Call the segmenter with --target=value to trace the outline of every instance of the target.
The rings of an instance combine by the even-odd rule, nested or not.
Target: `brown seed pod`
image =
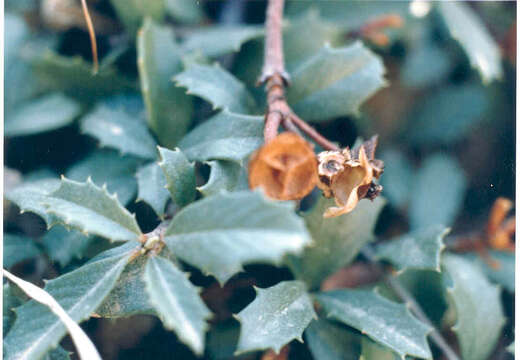
[[[312,145],[305,140],[300,136],[291,132],[285,132],[280,134],[271,141],[260,148],[253,154],[249,163],[249,185],[252,189],[260,187],[264,190],[265,194],[271,198],[281,200],[294,200],[302,198],[311,192],[317,183],[317,160]]]
[[[319,188],[323,190],[323,194],[327,197],[334,197],[337,207],[329,207],[322,216],[326,217],[335,217],[353,211],[359,200],[365,197],[372,182],[373,176],[373,169],[368,160],[364,147],[359,147],[358,159],[352,159],[350,153],[346,151],[340,152],[329,152],[319,154]],[[345,159],[341,164],[341,157]]]
[[[323,217],[335,217],[349,212],[353,210],[359,201],[365,198],[372,200],[379,195],[382,190],[382,186],[374,183],[372,178],[379,178],[383,171],[384,164],[381,160],[375,159],[375,152],[378,140],[378,136],[375,136],[353,149],[346,148],[338,151],[326,151],[318,154],[318,160],[319,164],[318,169],[319,181],[318,186],[323,191],[323,195],[328,198],[333,197],[338,207],[332,207],[326,210]]]

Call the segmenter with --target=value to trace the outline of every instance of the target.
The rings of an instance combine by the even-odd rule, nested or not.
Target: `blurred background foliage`
[[[357,137],[381,136],[377,156],[385,161],[386,167],[381,183],[388,203],[379,219],[376,233],[383,239],[434,223],[442,223],[452,227],[452,235],[482,230],[493,202],[499,196],[514,199],[515,181],[515,74],[516,32],[515,2],[473,2],[456,4],[391,1],[295,1],[286,4],[284,43],[287,68],[292,70],[327,43],[334,47],[350,43],[359,38],[383,59],[388,85],[365,103],[358,116],[345,116],[313,124],[322,134],[344,146],[352,145]],[[146,16],[169,25],[176,39],[172,47],[157,47],[157,56],[169,58],[168,50],[180,52],[180,69],[184,63],[211,63],[216,60],[244,83],[261,104],[265,93],[256,84],[263,61],[263,24],[266,1],[88,0],[95,21],[100,59],[100,72],[92,77],[91,48],[78,2],[71,0],[6,0],[5,31],[5,146],[4,190],[8,191],[23,182],[35,181],[62,174],[72,179],[85,180],[85,174],[91,174],[96,183],[107,182],[110,191],[118,191],[122,204],[134,199],[137,187],[134,175],[141,159],[128,155],[123,161],[116,152],[99,150],[96,141],[82,133],[79,120],[102,105],[110,109],[125,109],[126,116],[146,118],[138,74],[136,34]],[[194,356],[153,318],[141,316],[116,321],[92,319],[82,325],[93,337],[104,359],[190,359]],[[4,202],[4,226],[7,231],[36,238],[38,247],[28,241],[25,261],[16,265],[13,271],[40,284],[43,278],[51,278],[80,266],[88,256],[110,246],[100,238],[92,242],[70,239],[76,247],[69,251],[51,235],[43,236],[46,224],[31,214],[19,215],[13,205]],[[237,336],[237,325],[230,315],[239,311],[254,298],[253,290],[248,285],[268,286],[291,277],[287,270],[258,265],[247,267],[248,273],[239,275],[239,281],[223,290],[211,286],[202,295],[219,319],[208,335],[208,359],[226,359],[231,357]],[[188,104],[167,104],[163,111],[183,111],[192,128],[216,111],[200,98],[190,97]],[[385,14],[398,14],[403,20],[402,27],[386,29],[377,36],[365,36],[360,30],[368,21]],[[159,222],[153,210],[143,203],[131,202],[128,208],[137,213],[143,230],[152,230]],[[508,346],[512,339],[513,294],[505,290],[503,299],[508,320],[501,343]],[[415,274],[405,274],[415,294],[426,298],[429,285],[416,283]],[[289,357],[303,360],[311,357],[304,345],[296,345]],[[440,320],[443,310],[434,295],[431,318]],[[209,169],[201,165],[199,184],[205,184]],[[211,280],[197,274],[194,283],[209,285]],[[501,359],[508,355],[499,350],[492,358]],[[62,344],[70,350],[71,343],[67,338]]]

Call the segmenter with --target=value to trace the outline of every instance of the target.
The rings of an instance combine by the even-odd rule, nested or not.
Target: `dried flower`
[[[271,141],[256,151],[251,158],[249,165],[249,184],[251,189],[261,187],[268,197],[280,200],[293,200],[302,198],[311,192],[317,183],[317,160],[311,144],[310,144],[300,136],[291,132],[286,132],[280,134]]]
[[[319,154],[318,157],[319,164],[318,168],[319,182],[318,186],[322,190],[325,197],[334,197],[337,207],[332,207],[327,209],[323,215],[325,217],[335,217],[349,212],[353,210],[361,199],[368,198],[372,200],[379,195],[382,190],[381,186],[374,183],[372,178],[379,178],[383,170],[383,162],[374,158],[377,144],[377,136],[376,135],[357,148],[352,150],[348,148],[338,151],[326,151]]]

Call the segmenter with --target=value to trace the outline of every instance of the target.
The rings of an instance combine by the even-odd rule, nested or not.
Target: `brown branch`
[[[340,150],[340,147],[330,141],[317,132],[314,128],[307,123],[296,115],[297,114],[291,113],[291,119],[293,123],[311,138],[319,145],[326,150]]]
[[[285,95],[285,88],[289,83],[289,76],[285,70],[284,59],[282,33],[282,23],[284,4],[284,0],[269,0],[266,15],[266,33],[263,71],[258,83],[266,83],[267,101],[268,107],[265,118],[264,138],[266,143],[277,137],[279,126],[282,124],[287,130],[297,132],[296,127],[300,129],[318,144],[328,150],[339,150],[338,146],[329,141],[321,135],[314,129],[295,114],[287,103]]]

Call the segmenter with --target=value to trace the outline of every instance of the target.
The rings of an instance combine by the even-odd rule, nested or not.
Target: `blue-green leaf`
[[[302,334],[309,324],[316,316],[312,302],[307,292],[305,284],[299,281],[283,281],[278,284],[266,289],[256,288],[256,299],[235,316],[241,322],[241,330],[238,344],[237,353],[247,352],[255,350],[272,349],[277,352],[286,344],[295,339],[302,341]]]
[[[202,186],[198,187],[198,189],[204,196],[208,196],[216,194],[222,191],[228,191],[230,192],[244,190],[248,189],[248,185],[246,169],[242,166],[234,162],[219,160],[207,162],[210,167],[210,175],[206,184]]]
[[[78,231],[74,230],[69,230],[62,226],[53,226],[43,237],[41,242],[46,249],[46,252],[49,256],[51,260],[58,262],[63,267],[70,263],[69,262],[75,258],[80,259],[84,256],[84,252],[93,239]]]
[[[73,271],[47,282],[45,290],[56,299],[72,319],[78,322],[87,319],[112,289],[130,256],[130,251],[124,252],[111,250],[111,255],[103,256]],[[66,329],[59,318],[49,311],[47,307],[35,301],[31,300],[15,310],[17,318],[13,326],[4,340],[4,360],[28,360],[41,358],[50,348],[56,347],[61,339],[66,333]]]
[[[463,171],[455,160],[447,155],[440,154],[436,154],[431,156],[424,161],[415,178],[412,190],[416,194],[412,198],[409,210],[409,215],[411,223],[413,229],[419,229],[427,227],[433,224],[443,224],[447,226],[452,225],[460,209],[465,194],[466,184],[466,177]]]
[[[452,37],[461,44],[469,59],[472,66],[478,70],[484,83],[488,83],[494,80],[502,78],[503,74],[502,69],[502,60],[501,53],[495,40],[489,33],[486,26],[467,4],[458,2],[441,2],[437,4],[441,14],[444,19]]]
[[[358,113],[359,106],[379,89],[387,84],[384,78],[385,69],[380,58],[375,55],[359,41],[347,47],[334,49],[328,46],[324,47],[315,55],[305,61],[291,73],[292,84],[288,92],[288,100],[297,114],[309,121],[324,121],[336,117]]]
[[[171,262],[165,258],[157,257],[151,257],[147,263],[144,275],[144,279],[146,286],[146,290],[150,298],[150,301],[159,315],[165,327],[174,330],[182,342],[186,343],[195,353],[201,355],[204,349],[204,337],[208,326],[205,320],[210,317],[211,313],[201,299],[198,290],[188,279],[188,275],[182,272]]]
[[[33,240],[24,236],[16,235],[7,233],[3,233],[3,264],[5,268],[9,268],[17,263],[37,256],[40,252]]]
[[[314,359],[319,360],[325,359],[334,360],[359,360],[361,350],[360,341],[360,337],[343,325],[323,319],[319,319],[316,321],[312,321],[305,332],[305,338],[306,342],[309,347]]]
[[[263,128],[264,126],[263,117],[259,116],[250,116],[231,113],[228,111],[224,110],[197,127],[184,137],[179,144],[179,146],[190,160],[204,161],[211,160],[228,160],[237,162],[241,162],[256,149],[263,144]]]
[[[185,94],[183,89],[175,87],[171,80],[173,76],[182,71],[181,51],[175,41],[174,35],[170,27],[157,25],[148,17],[138,34],[137,42],[138,60],[138,67],[141,84],[141,89],[147,112],[147,119],[150,127],[157,137],[162,146],[173,147],[185,133],[190,125],[192,113],[192,100]]]
[[[211,57],[215,57],[223,55],[227,53],[238,51],[243,43],[249,40],[263,36],[264,31],[262,27],[258,26],[233,26],[217,27],[212,27],[195,30],[188,35],[182,45],[185,52],[200,51],[205,55]]]
[[[295,214],[291,203],[275,202],[264,198],[260,193],[244,191],[233,193],[221,193],[196,202],[181,210],[174,218],[165,233],[165,241],[172,252],[181,259],[201,269],[204,273],[213,275],[222,283],[226,282],[231,276],[242,270],[242,263],[265,262],[280,264],[287,253],[299,253],[311,241],[302,219]]]
[[[443,269],[448,276],[446,286],[451,303],[456,307],[457,322],[452,328],[458,338],[462,360],[483,360],[488,359],[498,340],[505,322],[500,295],[500,288],[491,284],[477,266],[460,256],[448,253],[442,259]]]
[[[66,225],[77,229],[83,232],[87,232],[104,237],[112,241],[122,241],[137,240],[141,233],[140,229],[136,221],[135,216],[130,214],[118,201],[116,195],[110,195],[105,187],[103,188],[97,187],[89,178],[84,184],[63,178],[59,188],[46,198],[44,204],[47,208],[47,212],[59,217],[61,222]]]
[[[138,170],[136,174],[138,185],[138,197],[137,201],[143,201],[151,206],[154,211],[160,218],[163,217],[165,211],[165,207],[170,197],[169,191],[167,189],[167,180],[160,166],[156,162],[152,162]]]
[[[304,280],[313,288],[318,287],[324,278],[351,262],[365,244],[374,239],[373,230],[379,214],[386,201],[379,197],[374,201],[361,201],[352,213],[333,218],[324,218],[323,214],[325,209],[331,206],[331,201],[321,197],[311,211],[305,213],[304,217],[309,231],[314,240],[314,244],[305,250],[300,258],[294,257],[290,259],[290,267],[297,277]]]
[[[36,100],[32,100],[19,106],[6,120],[5,125],[5,136],[21,136],[30,135],[57,129],[71,124],[80,113],[81,109],[78,103],[58,93],[52,93]]]
[[[430,327],[419,321],[408,311],[406,306],[387,300],[372,290],[336,290],[318,294],[316,298],[326,313],[328,317],[334,319],[359,330],[377,342],[392,349],[402,357],[409,355],[425,359],[431,359],[432,355],[426,337],[430,330]]]
[[[127,204],[136,194],[137,185],[135,175],[136,169],[140,161],[134,157],[122,156],[115,152],[111,151],[96,151],[87,156],[86,158],[76,163],[66,171],[65,176],[73,180],[80,181],[84,181],[90,176],[92,181],[99,186],[106,184],[109,192],[118,194],[118,198],[123,204]]]
[[[134,116],[128,113],[122,108],[116,109],[112,109],[105,105],[98,105],[95,109],[82,119],[81,124],[81,131],[98,139],[101,147],[108,147],[119,150],[121,154],[128,154],[143,158],[152,159],[156,158],[156,142],[148,131],[146,124],[141,118]]]
[[[255,108],[255,102],[252,96],[243,84],[231,74],[222,68],[217,63],[212,66],[207,65],[193,64],[186,70],[173,78],[177,85],[187,89],[187,94],[196,95],[208,101],[213,105],[213,109],[227,109],[232,112],[248,114]]]
[[[186,205],[195,199],[196,191],[195,166],[194,163],[190,163],[182,152],[178,148],[173,151],[164,148],[158,147],[158,150],[160,154],[160,160],[159,165],[162,170],[166,180],[166,188],[170,193],[174,203],[181,207]]]
[[[449,228],[440,225],[436,225],[409,233],[379,244],[376,248],[376,259],[386,260],[392,263],[398,270],[402,271],[409,268],[440,271],[440,262],[441,254],[445,246],[443,242],[444,236],[449,232]]]

